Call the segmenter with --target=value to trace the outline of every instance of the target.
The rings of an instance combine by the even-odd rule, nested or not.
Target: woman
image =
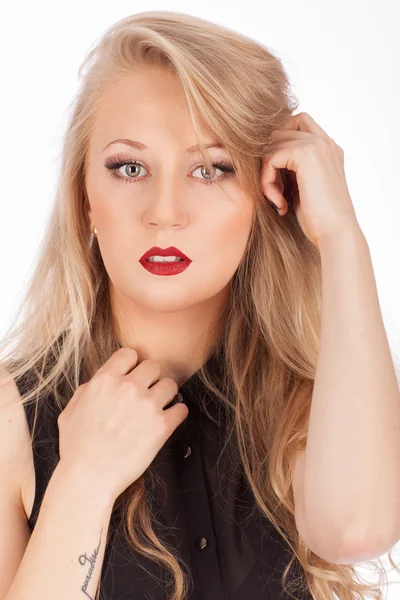
[[[7,600],[22,597],[93,598],[250,599],[272,598],[360,598],[377,587],[360,583],[351,563],[389,548],[396,537],[394,513],[384,502],[399,481],[391,471],[380,484],[380,522],[366,547],[355,547],[362,521],[352,523],[352,538],[342,524],[350,514],[350,499],[361,479],[343,488],[354,471],[343,469],[338,447],[339,397],[327,401],[327,380],[347,408],[345,418],[356,420],[350,374],[365,365],[366,352],[373,347],[378,358],[373,383],[385,385],[380,411],[397,424],[400,420],[389,400],[397,400],[397,382],[381,323],[365,245],[345,183],[342,151],[307,114],[290,115],[297,106],[280,61],[255,41],[210,22],[187,15],[149,11],[125,18],[110,29],[84,62],[87,67],[64,142],[59,190],[40,259],[28,293],[30,309],[20,328],[3,340],[3,347],[19,339],[3,362],[3,398],[14,396],[13,419],[21,423],[21,397],[32,440],[32,456],[24,468],[20,448],[5,425],[10,413],[3,412],[2,466],[8,461],[8,481],[19,493],[31,532],[22,531],[7,573]],[[367,286],[371,303],[357,306],[358,314],[375,318],[346,375],[346,343],[334,354],[335,331],[333,291],[345,291],[333,266],[342,267],[345,252],[350,274],[367,273],[358,286]],[[344,452],[356,444],[372,422],[340,440]],[[373,413],[375,432],[382,434],[387,421]],[[358,322],[347,330],[345,343],[354,341]],[[394,436],[387,431],[385,451],[395,449]],[[338,493],[325,487],[338,476]],[[378,449],[362,447],[367,460]],[[304,456],[310,463],[306,487]],[[321,306],[327,311],[321,334]],[[344,339],[343,330],[338,329],[336,343]],[[329,458],[322,466],[321,447]],[[385,533],[375,546],[380,526]],[[3,516],[2,530],[11,527]]]

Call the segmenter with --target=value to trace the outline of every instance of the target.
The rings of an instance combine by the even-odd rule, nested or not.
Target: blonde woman
[[[2,341],[0,565],[2,570],[0,600],[73,600],[81,598],[170,600],[361,599],[370,591],[380,598],[379,587],[360,581],[353,565],[388,551],[399,537],[400,454],[398,384],[381,318],[368,247],[357,221],[344,176],[343,151],[308,113],[292,114],[297,105],[281,62],[262,45],[220,25],[179,13],[145,12],[128,17],[112,26],[85,59],[82,82],[65,137],[57,196],[24,307],[24,317]]]

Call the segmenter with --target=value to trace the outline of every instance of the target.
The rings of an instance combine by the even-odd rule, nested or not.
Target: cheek
[[[251,229],[253,214],[253,208],[250,202],[242,198],[238,207],[219,222],[219,226],[215,231],[215,245],[220,247],[222,254],[238,257],[243,255]]]
[[[120,236],[123,223],[127,223],[127,219],[122,215],[122,207],[117,207],[117,201],[118,199],[109,184],[102,178],[97,178],[88,176],[86,189],[91,209],[91,219],[93,224],[96,225],[98,230],[102,232],[102,240],[113,238],[116,236]]]
[[[120,278],[123,273],[121,262],[121,256],[127,255],[123,243],[124,238],[121,234],[122,227],[128,223],[127,219],[121,220],[121,211],[115,210],[115,206],[110,200],[111,194],[106,186],[102,187],[100,182],[93,181],[89,181],[86,188],[91,210],[91,220],[93,225],[95,225],[99,233],[98,243],[103,262],[107,271],[112,278]]]
[[[211,235],[205,242],[201,242],[205,247],[205,253],[207,260],[202,263],[202,270],[210,272],[210,265],[214,266],[213,267],[210,274],[214,273],[216,278],[223,280],[227,283],[234,274],[238,267],[244,255],[251,229],[252,221],[252,209],[246,209],[241,211],[237,214],[222,222],[213,230]]]

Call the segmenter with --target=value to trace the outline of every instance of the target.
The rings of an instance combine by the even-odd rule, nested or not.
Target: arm
[[[108,497],[99,487],[92,484],[90,480],[67,469],[59,462],[55,469],[47,487],[37,521],[21,563],[5,600],[54,600],[94,599],[98,586],[105,549],[105,543],[114,501]]]
[[[320,346],[311,409],[307,444],[302,468],[301,501],[307,526],[322,549],[326,546],[326,539],[336,540],[330,547],[342,548],[340,555],[331,558],[337,562],[360,562],[387,552],[400,538],[400,394],[382,319],[368,245],[361,231],[352,229],[335,238],[323,240],[319,246],[322,264],[323,301]]]

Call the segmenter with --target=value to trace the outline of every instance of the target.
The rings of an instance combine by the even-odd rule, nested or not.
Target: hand
[[[60,456],[60,464],[77,477],[82,477],[115,499],[144,472],[171,434],[188,416],[188,408],[183,402],[175,403],[171,408],[164,409],[174,398],[178,391],[178,384],[172,378],[163,378],[157,381],[160,375],[160,364],[152,360],[143,360],[137,367],[137,352],[130,348],[120,348],[106,361],[89,382],[80,385],[67,405],[58,417]]]
[[[265,196],[277,206],[280,217],[287,213],[288,205],[283,193],[283,186],[279,169],[289,169],[287,173],[294,192],[294,209],[299,223],[306,237],[317,247],[322,239],[334,236],[351,227],[361,232],[356,216],[347,185],[344,170],[344,152],[313,119],[308,113],[302,112],[289,118],[282,129],[276,130],[272,136],[271,152],[263,157],[261,173],[261,185]]]

